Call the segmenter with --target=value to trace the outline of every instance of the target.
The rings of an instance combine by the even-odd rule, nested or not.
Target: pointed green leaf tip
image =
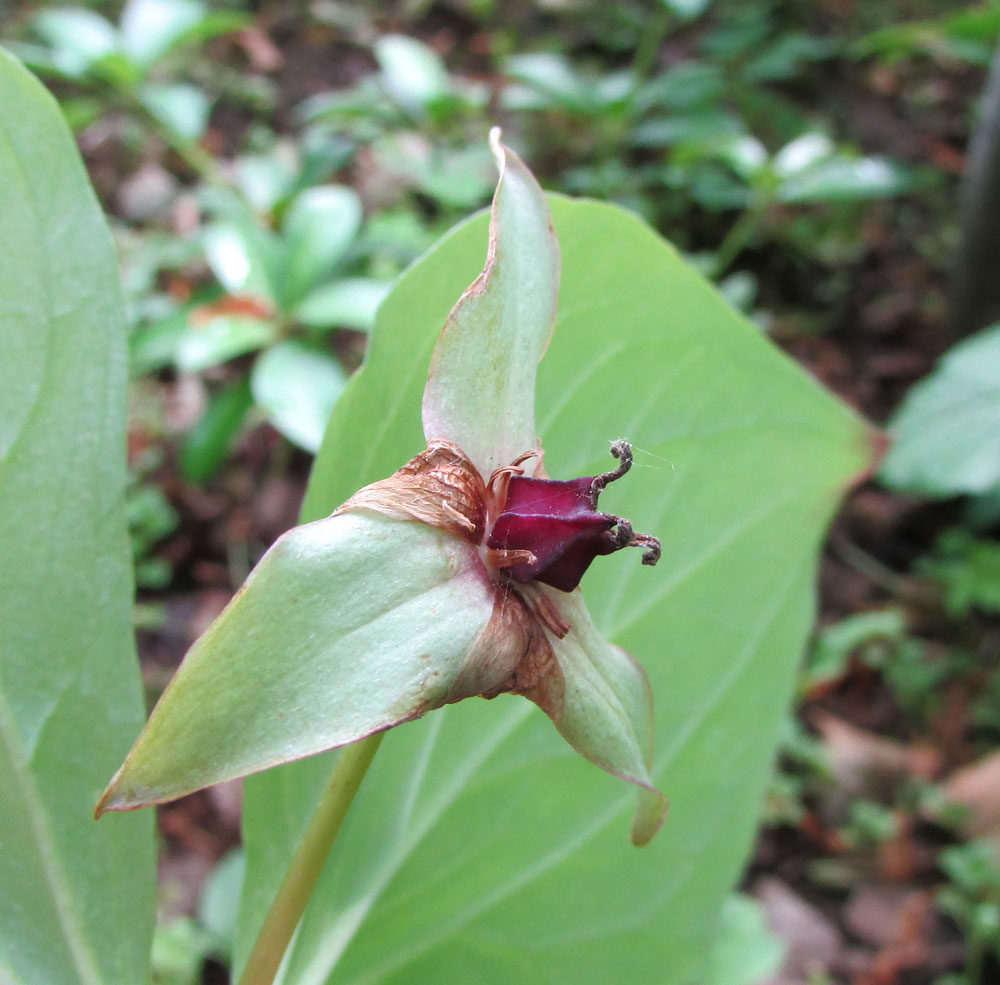
[[[427,525],[358,512],[338,515],[290,530],[266,553],[233,601],[192,647],[125,762],[103,796],[96,812],[124,810],[174,799],[194,790],[345,744],[417,716],[441,704],[492,611],[492,597],[464,542]]]
[[[603,769],[641,787],[631,833],[633,844],[645,845],[662,825],[667,809],[667,800],[655,786],[650,771],[653,748],[653,699],[644,669],[628,653],[604,640],[594,625],[579,589],[568,595],[551,589],[545,589],[571,627],[568,635],[553,646],[565,688],[559,713],[552,716],[560,733],[578,752]]]
[[[422,415],[426,440],[447,439],[462,448],[484,477],[538,445],[535,417],[536,366],[547,348],[555,317],[560,273],[559,251],[545,194],[521,158],[500,142],[500,130],[494,127],[489,138],[500,176],[492,207],[487,260],[484,269],[455,305],[436,344],[424,393]]]
[[[286,533],[263,558],[241,591],[193,647],[96,810],[124,810],[175,798],[196,789],[359,740],[460,698],[513,691],[538,703],[573,747],[601,768],[641,787],[631,838],[638,845],[649,840],[662,822],[667,803],[651,781],[652,699],[644,671],[628,654],[605,641],[596,630],[580,594],[508,577],[489,546],[490,527],[506,496],[507,483],[490,479],[532,450],[536,453],[515,472],[532,470],[541,456],[534,415],[536,367],[552,332],[560,272],[559,253],[547,202],[532,174],[492,131],[491,145],[501,174],[492,208],[486,265],[449,315],[434,350],[423,401],[423,420],[428,449],[389,478],[366,487],[331,516]]]

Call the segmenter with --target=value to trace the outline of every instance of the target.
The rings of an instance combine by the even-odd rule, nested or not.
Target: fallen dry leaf
[[[966,808],[967,812],[963,825],[966,836],[986,838],[994,842],[1000,855],[1000,751],[996,751],[953,772],[942,785],[948,799]]]
[[[889,801],[893,792],[900,782],[911,776],[931,778],[940,767],[940,757],[936,750],[924,745],[908,745],[856,727],[826,712],[818,711],[812,717],[812,722],[824,739],[830,759],[830,765],[840,793],[849,799],[861,796],[885,802]]]
[[[835,924],[781,880],[773,877],[763,877],[754,885],[753,894],[762,906],[768,926],[787,946],[786,956],[781,968],[769,983],[802,980],[825,971],[835,962],[843,947],[843,939]]]

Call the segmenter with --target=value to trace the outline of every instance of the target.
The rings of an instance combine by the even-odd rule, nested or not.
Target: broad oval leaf
[[[104,58],[119,53],[121,48],[121,38],[117,31],[107,19],[94,11],[78,8],[58,8],[41,11],[34,21],[35,30],[54,48],[54,57],[59,67],[71,74],[82,75]]]
[[[933,372],[911,389],[888,427],[894,440],[880,472],[881,481],[899,489],[937,496],[990,493],[1000,489],[1000,325],[995,325],[954,346],[942,359]]]
[[[125,751],[143,717],[143,699],[132,637],[132,578],[124,509],[126,342],[113,245],[73,140],[51,95],[0,49],[0,322],[4,353],[0,373],[0,745],[0,980],[41,985],[69,982],[97,985],[147,981],[154,906],[152,817],[131,817],[106,826],[93,823],[91,809],[108,772]]]
[[[693,20],[703,14],[711,4],[712,0],[661,0],[662,4],[684,21]]]
[[[637,466],[601,503],[663,539],[664,556],[652,573],[621,554],[594,563],[582,586],[596,627],[644,663],[654,696],[656,733],[653,778],[672,800],[664,829],[648,847],[637,851],[621,835],[635,802],[629,788],[576,757],[539,709],[517,698],[461,702],[394,731],[384,743],[324,870],[283,967],[281,981],[349,985],[461,985],[480,980],[485,966],[497,981],[607,983],[697,981],[715,935],[720,907],[745,858],[779,729],[792,691],[795,665],[814,613],[813,578],[821,535],[843,488],[871,462],[871,435],[865,425],[773,347],[639,219],[613,206],[549,198],[564,262],[554,339],[538,373],[538,429],[546,447],[546,470],[554,477],[595,474],[604,466],[608,440],[624,435],[635,442]],[[482,264],[488,219],[481,216],[457,228],[403,276],[381,307],[366,363],[339,401],[314,470],[304,514],[307,520],[328,512],[362,484],[385,476],[423,444],[416,418],[431,350],[450,308]],[[238,930],[236,966],[242,965],[331,767],[327,756],[252,777],[246,784],[244,832],[248,863]]]
[[[222,286],[232,294],[249,294],[273,300],[276,293],[271,274],[280,245],[271,232],[256,225],[253,218],[235,206],[232,221],[223,221],[207,226],[203,234],[203,245],[207,263]]]
[[[138,97],[146,108],[168,129],[189,140],[197,139],[204,131],[207,125],[211,108],[210,100],[203,90],[193,85],[182,83],[161,84],[147,83],[138,90]]]
[[[788,179],[833,156],[837,149],[828,136],[819,132],[811,131],[803,134],[786,144],[774,155],[771,164],[772,169],[779,178]]]
[[[803,203],[865,200],[901,194],[908,190],[912,182],[908,173],[898,165],[885,158],[873,156],[857,158],[838,156],[817,163],[793,174],[782,181],[777,191],[777,199],[789,203]]]
[[[278,337],[279,327],[270,319],[248,316],[219,314],[204,320],[198,319],[198,312],[194,311],[189,316],[186,329],[176,340],[175,362],[178,369],[184,372],[195,372],[213,367],[243,354],[254,351],[272,342]]]
[[[450,87],[447,70],[436,52],[421,41],[405,35],[388,35],[379,39],[374,46],[374,52],[381,71],[381,81],[389,94],[401,107],[417,115],[424,113],[437,102],[449,95]]]
[[[595,111],[592,81],[574,69],[571,62],[566,56],[550,52],[513,55],[504,60],[503,71],[516,85],[504,88],[501,98],[505,107],[512,110],[543,110],[553,108],[562,108],[574,113],[585,114]]]
[[[391,286],[389,282],[368,278],[347,278],[318,288],[309,294],[293,312],[295,319],[303,324],[318,327],[343,327],[368,332],[374,323],[378,307],[387,295]]]
[[[150,66],[183,37],[201,22],[206,14],[204,7],[196,0],[128,0],[122,12],[120,28],[124,46],[131,58],[145,68]]]

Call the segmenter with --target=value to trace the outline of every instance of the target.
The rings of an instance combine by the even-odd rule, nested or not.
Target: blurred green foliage
[[[197,373],[204,381],[207,406],[180,442],[184,475],[202,483],[215,473],[254,406],[291,441],[314,452],[330,409],[361,354],[360,343],[342,332],[366,332],[389,281],[455,219],[488,199],[494,178],[483,135],[496,119],[559,190],[619,201],[645,215],[720,279],[750,250],[772,243],[820,267],[841,258],[859,207],[912,190],[928,169],[859,152],[811,95],[838,60],[899,58],[925,51],[928,36],[986,43],[990,22],[945,19],[892,42],[889,24],[831,24],[798,5],[676,0],[503,16],[493,4],[458,4],[455,15],[475,22],[474,52],[419,34],[425,4],[399,9],[319,3],[294,15],[276,6],[206,5],[196,0],[132,0],[25,11],[8,27],[6,40],[30,65],[51,79],[83,141],[118,135],[140,166],[117,192],[133,332],[132,360],[135,373]],[[285,105],[278,74],[287,67],[270,34],[327,44],[339,84],[289,87],[314,91],[296,104]],[[740,269],[723,283],[735,304],[749,309],[758,298],[756,272]],[[850,33],[870,28],[868,46]],[[156,140],[170,153],[155,159]]]
[[[989,954],[1000,961],[1000,870],[994,845],[985,841],[973,841],[945,849],[940,855],[939,864],[949,882],[937,895],[937,904],[960,928],[968,946],[965,971],[965,982],[969,985],[983,981],[983,962]]]

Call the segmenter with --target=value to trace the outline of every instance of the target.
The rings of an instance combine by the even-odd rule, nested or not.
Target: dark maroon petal
[[[571,592],[578,586],[582,577],[596,556],[613,553],[622,546],[610,532],[604,532],[579,539],[570,545],[562,555],[554,559],[535,579],[565,592]]]
[[[535,514],[504,511],[495,523],[487,543],[487,547],[503,550],[529,550],[536,556],[536,562],[522,562],[507,569],[509,576],[517,581],[539,580],[566,591],[574,590],[595,555],[609,553],[614,549],[607,533],[616,523],[615,518],[591,511],[579,510],[568,518],[549,514]],[[549,482],[550,486],[563,484]]]
[[[592,491],[594,477],[584,477],[568,480],[535,479],[523,476],[513,476],[510,480],[503,512],[568,517],[593,512],[597,505],[597,497]]]
[[[630,545],[645,547],[644,563],[653,564],[659,556],[659,542],[654,538],[634,533],[627,520],[597,511],[597,498],[607,484],[625,475],[632,463],[631,446],[624,441],[612,443],[612,454],[621,461],[618,469],[601,475],[565,480],[538,479],[519,475],[510,477],[504,505],[488,533],[486,547],[499,551],[527,551],[534,555],[535,561],[520,561],[503,569],[507,577],[519,582],[536,580],[568,592],[575,589],[595,556],[608,554]]]

